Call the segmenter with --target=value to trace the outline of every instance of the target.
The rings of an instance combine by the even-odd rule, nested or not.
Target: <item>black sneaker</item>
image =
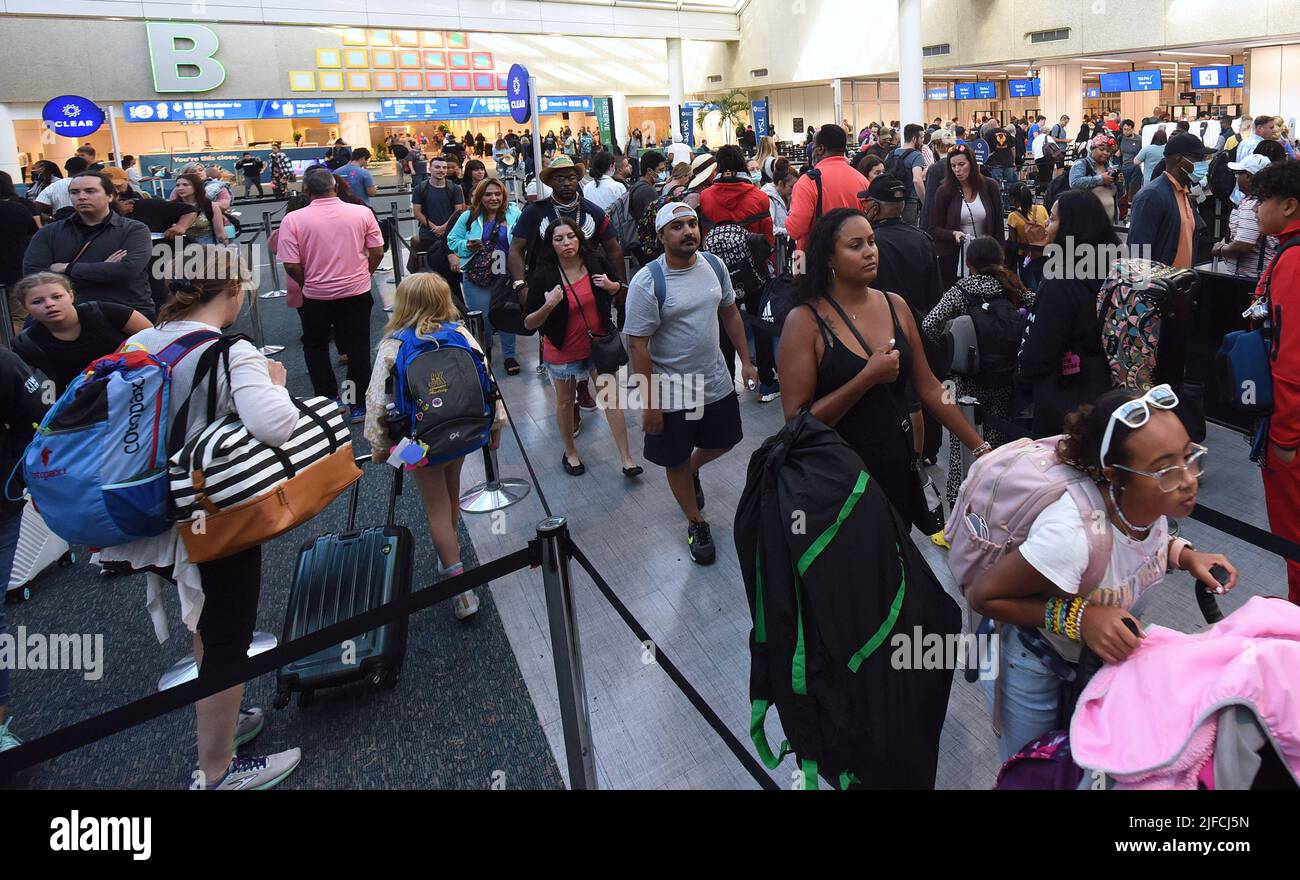
[[[716,560],[716,549],[711,537],[710,527],[707,522],[699,521],[688,524],[688,546],[693,561],[702,565],[710,565]]]
[[[697,508],[702,511],[705,505],[705,500],[698,472],[697,470],[693,475],[693,483]]]

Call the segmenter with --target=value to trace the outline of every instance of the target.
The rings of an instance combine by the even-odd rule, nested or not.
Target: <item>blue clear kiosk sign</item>
[[[507,97],[509,104],[511,118],[516,122],[522,124],[528,122],[531,116],[531,105],[529,89],[529,75],[525,66],[518,64],[513,64],[509,71],[507,79]]]
[[[72,95],[64,95],[53,99],[46,103],[43,110],[43,120],[46,126],[57,135],[68,137],[80,137],[88,135],[99,129],[105,121],[105,112],[93,102],[83,97]]]

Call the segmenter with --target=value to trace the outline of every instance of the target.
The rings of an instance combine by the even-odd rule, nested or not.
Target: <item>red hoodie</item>
[[[1280,255],[1266,272],[1265,279],[1271,277],[1271,305],[1275,313],[1274,325],[1280,332],[1277,358],[1272,362],[1273,394],[1274,405],[1269,428],[1271,441],[1281,447],[1291,449],[1300,447],[1300,244]],[[1280,245],[1300,234],[1300,220],[1284,229],[1278,237]],[[1258,290],[1263,292],[1265,278],[1261,280]],[[1280,308],[1282,321],[1275,319]]]
[[[700,193],[700,212],[710,225],[716,225],[723,222],[744,220],[755,217],[760,218],[744,225],[747,230],[763,234],[770,245],[774,245],[774,230],[771,217],[769,196],[746,179],[745,181],[716,181]]]

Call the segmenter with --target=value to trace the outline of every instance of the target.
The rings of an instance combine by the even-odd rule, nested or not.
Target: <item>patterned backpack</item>
[[[662,247],[655,229],[655,221],[658,211],[665,205],[672,202],[684,201],[684,194],[664,194],[653,200],[646,208],[638,221],[638,237],[641,248],[647,262],[662,253]]]
[[[1175,310],[1175,300],[1187,294],[1195,280],[1195,273],[1146,259],[1122,259],[1114,262],[1108,277],[1099,290],[1098,305],[1103,350],[1109,362],[1113,386],[1145,391],[1155,385],[1162,329]]]

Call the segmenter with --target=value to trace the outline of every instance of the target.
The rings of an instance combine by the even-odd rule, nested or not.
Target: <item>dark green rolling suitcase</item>
[[[282,644],[410,594],[413,558],[413,538],[409,530],[394,523],[396,501],[401,492],[403,468],[394,471],[385,526],[358,530],[354,529],[359,487],[364,478],[353,484],[346,531],[321,536],[301,546],[282,634]],[[316,690],[367,679],[374,688],[387,689],[396,685],[406,650],[407,618],[402,618],[350,640],[279,668],[275,708],[283,708],[296,691],[300,708],[309,705]]]

